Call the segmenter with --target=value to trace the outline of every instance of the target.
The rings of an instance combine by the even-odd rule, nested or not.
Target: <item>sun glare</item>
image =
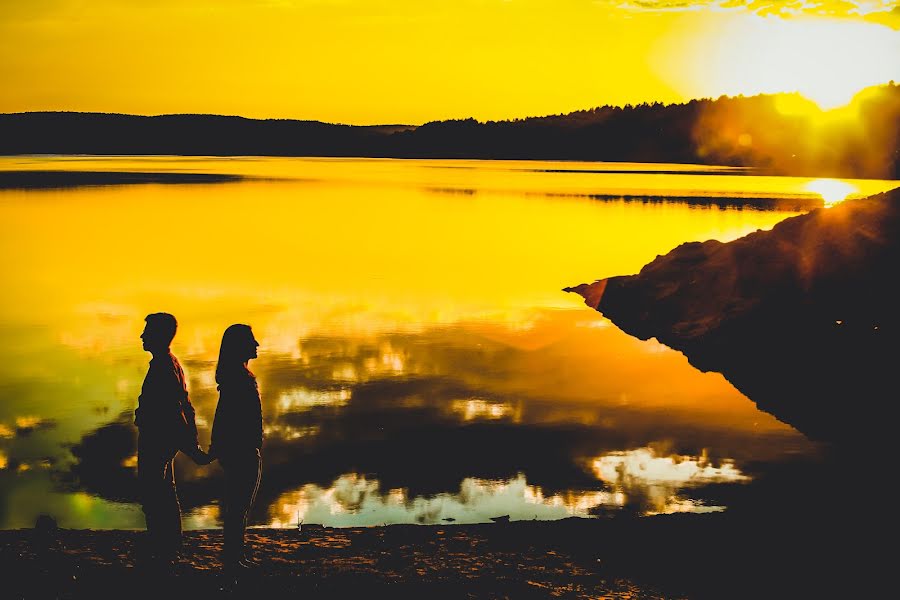
[[[819,86],[818,89],[807,89],[801,93],[812,100],[823,110],[829,110],[839,108],[848,104],[859,89],[842,89],[838,86],[831,88],[824,86]]]
[[[795,19],[739,15],[724,22],[710,21],[702,28],[695,28],[692,39],[684,31],[667,39],[661,48],[665,50],[665,56],[656,62],[660,75],[687,97],[708,97],[794,92],[814,102],[823,112],[847,105],[860,90],[900,78],[900,62],[884,58],[900,55],[900,37],[889,27],[872,23],[834,19],[799,18]],[[786,111],[810,112],[800,100],[792,100]]]
[[[808,183],[805,187],[806,190],[817,194],[821,196],[827,208],[845,200],[852,194],[858,192],[858,188],[851,184],[841,180],[833,179],[817,179]]]
[[[855,95],[871,83],[857,81],[853,78],[846,78],[835,75],[831,76],[823,74],[820,79],[814,79],[803,83],[798,89],[799,94],[815,103],[823,111],[828,111],[840,108],[850,104]]]
[[[869,86],[884,83],[896,75],[897,63],[883,60],[898,50],[897,37],[887,27],[866,23],[824,20],[805,22],[800,27],[789,21],[785,21],[782,29],[769,32],[761,42],[769,46],[769,52],[775,53],[764,60],[767,68],[781,64],[780,72],[772,76],[780,84],[772,91],[797,91],[826,111],[847,105],[859,91]],[[776,56],[782,57],[781,61],[771,60]]]

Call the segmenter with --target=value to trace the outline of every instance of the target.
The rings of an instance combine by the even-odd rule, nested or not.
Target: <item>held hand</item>
[[[214,460],[212,456],[205,452],[198,446],[198,447],[194,449],[188,453],[190,457],[196,464],[201,465],[208,465]]]

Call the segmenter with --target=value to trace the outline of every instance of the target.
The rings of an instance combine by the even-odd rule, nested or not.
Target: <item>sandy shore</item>
[[[409,526],[334,529],[308,525],[298,530],[253,529],[249,537],[256,558],[262,565],[259,571],[235,581],[222,573],[220,559],[222,536],[220,530],[186,532],[184,559],[174,574],[166,577],[142,568],[136,558],[142,531],[38,530],[0,531],[0,563],[7,598],[98,598],[113,594],[144,597],[350,597],[363,594],[396,598],[606,598],[610,599],[713,598],[807,598],[852,597],[878,592],[865,547],[853,545],[872,533],[803,519],[775,523],[738,519],[723,514],[503,523],[481,525]]]

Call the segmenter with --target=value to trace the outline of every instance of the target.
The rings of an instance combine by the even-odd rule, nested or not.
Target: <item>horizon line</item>
[[[232,118],[254,121],[289,121],[351,127],[419,127],[432,123],[436,123],[472,120],[480,124],[511,122],[562,116],[605,108],[622,109],[659,105],[664,107],[685,105],[695,102],[714,101],[722,99],[753,98],[763,96],[798,95],[814,103],[815,101],[796,91],[762,92],[750,95],[743,94],[696,97],[679,102],[645,101],[639,103],[605,104],[565,112],[500,119],[479,120],[473,117],[453,117],[426,121],[422,123],[383,123],[363,124],[345,123],[307,118],[285,117],[249,117],[237,114],[190,112],[161,113],[149,114],[102,111],[51,109],[8,112],[1,112],[0,116],[36,114],[71,114],[121,116],[150,118],[167,117],[192,116]],[[857,94],[867,89],[898,85],[893,80],[864,87]]]

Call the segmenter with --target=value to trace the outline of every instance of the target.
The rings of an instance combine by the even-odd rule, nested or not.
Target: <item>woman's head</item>
[[[259,345],[254,336],[251,327],[245,324],[233,324],[226,329],[223,335],[216,371],[216,381],[221,382],[222,377],[234,372],[246,372],[246,364],[249,360],[257,357],[257,349]]]

